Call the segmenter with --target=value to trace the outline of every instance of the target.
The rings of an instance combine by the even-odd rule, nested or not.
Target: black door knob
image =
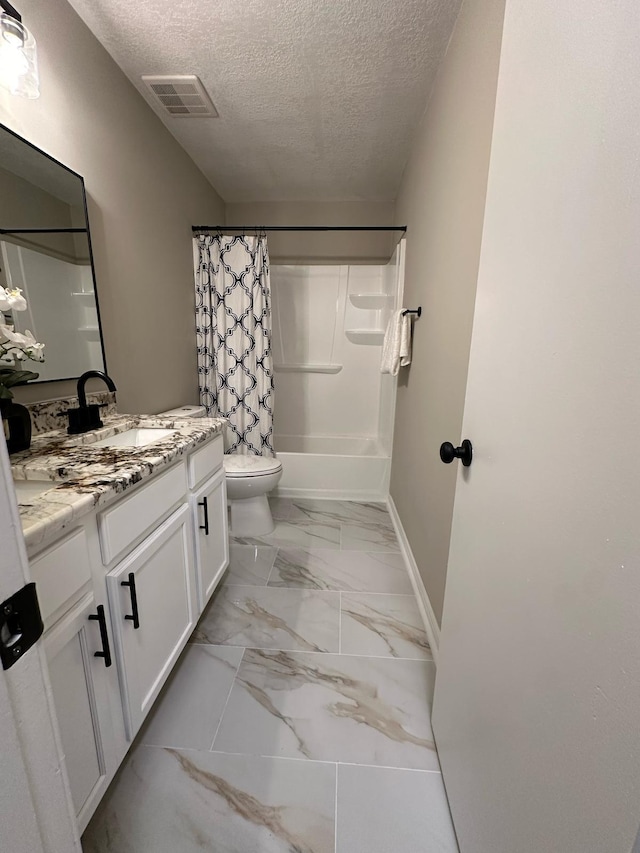
[[[459,447],[455,447],[451,442],[444,442],[440,448],[440,459],[446,464],[450,464],[455,458],[459,458],[462,462],[463,466],[468,467],[471,465],[473,452],[472,451],[472,445],[470,441],[465,439]]]

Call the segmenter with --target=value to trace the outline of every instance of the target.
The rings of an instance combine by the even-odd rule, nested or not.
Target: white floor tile
[[[208,750],[212,744],[244,649],[209,645],[188,645],[152,710],[138,738],[141,743],[170,747]]]
[[[335,827],[335,766],[278,759],[162,749],[140,746],[131,755],[116,785],[110,789],[83,836],[84,853],[204,853],[290,853],[297,850],[306,853],[334,853]]]
[[[229,566],[224,578],[224,584],[243,584],[263,586],[267,583],[276,555],[277,549],[271,546],[240,545],[232,543],[230,547],[230,559]]]
[[[437,773],[341,765],[338,769],[337,845],[336,853],[457,853],[458,849],[452,825],[441,775]]]
[[[376,552],[344,551],[282,547],[278,551],[268,583],[272,587],[296,587],[339,590],[412,594],[411,582],[401,554],[390,552]]]
[[[223,751],[434,770],[439,769],[430,723],[430,707],[435,671],[433,663],[425,661],[354,657],[336,655],[246,650],[214,743],[214,749]]]
[[[204,613],[194,633],[192,641],[197,642],[258,648],[300,650],[320,652],[337,652],[339,648],[339,630],[340,610],[339,593],[297,589],[275,589],[267,587],[227,585],[218,591]]]
[[[353,524],[341,524],[341,546],[342,550],[383,551],[390,551],[397,552],[399,548],[397,538],[393,529],[382,526],[378,527]]]
[[[353,655],[368,655],[431,660],[433,659],[418,606],[414,595],[398,595],[359,593],[343,593],[341,599],[341,653]]]

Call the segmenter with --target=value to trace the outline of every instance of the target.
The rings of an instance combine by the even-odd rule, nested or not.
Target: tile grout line
[[[339,591],[339,635],[338,654],[342,654],[342,595],[343,595],[342,591]]]
[[[238,644],[227,644],[219,642],[215,643],[192,643],[189,645],[198,645],[215,646],[225,648],[240,648],[244,651],[268,652],[284,652],[288,654],[298,654],[321,655],[325,656],[332,655],[355,658],[361,658],[369,660],[378,660],[399,661],[425,663],[434,663],[433,658],[400,657],[389,655],[376,655],[355,653],[328,652],[320,650],[294,649],[271,647],[247,646],[242,646]]]
[[[140,746],[153,749],[175,749],[209,755],[210,754],[232,756],[271,759],[278,761],[285,761],[304,763],[311,765],[330,765],[350,767],[361,767],[369,769],[392,770],[442,776],[441,770],[410,767],[402,765],[391,765],[373,764],[361,762],[351,762],[332,759],[317,759],[302,757],[276,755],[268,753],[251,752],[247,753],[221,750],[199,750],[192,747],[187,748],[181,747],[169,747],[147,744],[140,744]]]
[[[231,683],[227,697],[221,714],[208,752],[212,752],[219,730],[231,696],[232,690],[237,678],[238,673],[247,648],[243,648],[233,679]]]

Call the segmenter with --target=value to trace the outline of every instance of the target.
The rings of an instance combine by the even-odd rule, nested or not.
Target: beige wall
[[[226,223],[237,225],[314,225],[353,226],[357,225],[382,226],[401,224],[394,221],[394,202],[266,202],[262,203],[229,203],[226,209]],[[268,237],[270,259],[272,263],[316,262],[321,263],[387,263],[401,233],[369,232],[269,232]]]
[[[459,443],[461,428],[482,230],[505,0],[465,0],[423,122],[418,130],[397,203],[395,218],[408,225],[405,288],[405,305],[422,305],[423,314],[415,326],[413,360],[409,372],[401,378],[398,391],[391,482],[391,491],[437,619],[441,621],[457,465],[445,466],[439,459],[439,445],[446,440]]]
[[[220,198],[65,0],[23,0],[19,11],[37,39],[41,81],[41,97],[31,102],[0,90],[0,121],[84,176],[89,200],[89,213],[109,372],[118,386],[118,400],[123,411],[150,412],[197,400],[197,385],[193,307],[193,270],[190,226],[196,222],[221,220],[225,208]],[[21,388],[21,399],[43,399],[70,391],[69,383]]]

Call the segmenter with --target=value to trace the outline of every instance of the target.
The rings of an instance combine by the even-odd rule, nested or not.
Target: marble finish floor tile
[[[234,584],[241,584],[265,586],[270,574],[278,550],[271,546],[241,545],[231,542],[230,547],[230,557],[229,566],[223,580],[225,585]]]
[[[320,523],[348,523],[365,526],[377,527],[381,526],[393,530],[393,524],[387,508],[384,503],[327,500],[317,499],[293,499],[287,520],[291,522],[306,521]]]
[[[355,593],[343,593],[341,597],[341,653],[351,655],[368,655],[429,660],[433,658],[417,603],[413,595],[398,595]]]
[[[441,774],[392,769],[340,765],[338,770],[337,821],[337,853],[440,853],[454,853],[458,851]]]
[[[342,655],[246,650],[214,743],[214,749],[222,751],[433,770],[439,769],[430,723],[430,709],[435,675],[434,663],[425,661],[356,657]]]
[[[281,521],[275,521],[275,531],[265,536],[257,537],[243,537],[232,540],[238,544],[261,545],[271,545],[277,547],[296,546],[311,548],[340,549],[340,524],[318,524],[302,522],[292,523]]]
[[[227,755],[139,746],[128,758],[116,785],[109,790],[83,836],[84,853],[255,853],[334,853],[335,821],[335,766],[254,756]]]
[[[383,526],[377,527],[352,524],[341,524],[341,549],[346,550],[360,550],[373,552],[378,551],[399,551],[399,544],[394,530]]]
[[[205,611],[192,637],[191,642],[241,646],[252,648],[302,650],[318,652],[337,652],[339,648],[339,631],[340,609],[339,593],[312,590],[280,589],[252,586],[228,585],[219,589]]]
[[[244,650],[240,648],[206,645],[188,645],[182,655],[137,738],[140,743],[169,747],[208,750],[212,744]]]
[[[341,551],[317,549],[287,548],[281,547],[278,551],[268,583],[270,587],[296,587],[353,591],[412,594],[411,582],[401,554],[390,552],[377,552]]]

